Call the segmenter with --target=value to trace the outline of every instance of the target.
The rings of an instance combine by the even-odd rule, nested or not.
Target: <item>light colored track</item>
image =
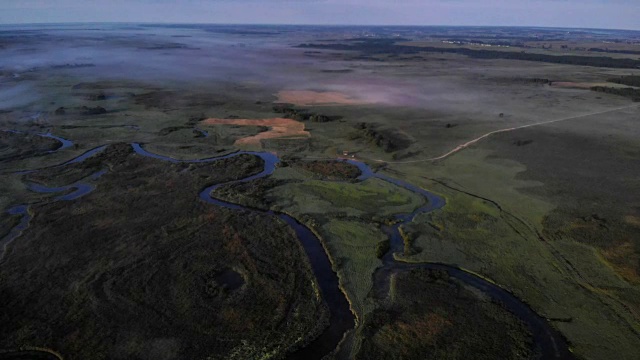
[[[547,121],[540,122],[514,127],[501,129],[492,131],[460,145],[459,145],[450,151],[442,155],[435,157],[426,159],[402,161],[387,161],[379,159],[372,159],[373,161],[394,164],[402,164],[435,161],[444,159],[494,134],[505,132],[513,131],[525,128],[549,124],[559,122],[581,118],[609,113],[632,108],[640,106],[640,105],[631,105],[629,106],[621,107],[593,113],[584,114]]]

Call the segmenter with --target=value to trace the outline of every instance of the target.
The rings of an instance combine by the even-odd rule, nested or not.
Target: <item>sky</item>
[[[80,22],[128,22],[258,24],[302,24],[393,25],[479,25],[502,26],[537,26],[627,29],[640,30],[640,0],[0,0],[0,24]]]

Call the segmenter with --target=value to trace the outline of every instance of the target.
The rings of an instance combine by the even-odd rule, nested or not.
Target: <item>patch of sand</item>
[[[360,100],[352,98],[342,93],[333,91],[324,92],[305,90],[283,90],[278,93],[278,98],[277,102],[286,103],[302,106],[317,106],[340,105],[354,105],[363,104],[364,102]]]
[[[270,127],[268,131],[262,132],[256,135],[239,139],[235,141],[235,145],[260,144],[260,140],[267,139],[287,137],[290,138],[310,137],[310,133],[306,131],[304,123],[290,119],[284,118],[258,119],[229,119],[209,118],[200,123],[204,125],[227,125],[250,126],[265,126]]]

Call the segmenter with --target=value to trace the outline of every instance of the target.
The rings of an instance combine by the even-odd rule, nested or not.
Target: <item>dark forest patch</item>
[[[62,143],[52,138],[29,134],[9,132],[10,131],[0,131],[0,162],[5,162],[19,160],[35,156],[41,156],[57,149],[62,146]]]
[[[330,180],[353,180],[360,176],[361,172],[357,167],[346,162],[338,161],[290,161],[291,165],[311,172],[318,175],[323,179]]]
[[[414,142],[405,135],[394,129],[382,128],[379,124],[360,122],[353,127],[357,130],[350,134],[350,140],[362,139],[379,147],[386,152],[392,152],[406,149]]]
[[[207,108],[220,106],[225,104],[225,102],[216,99],[215,95],[207,94],[184,94],[174,91],[153,91],[147,93],[135,95],[133,97],[136,104],[142,105],[148,108],[158,108],[164,110],[170,110],[188,108]]]
[[[366,318],[363,330],[363,342],[356,359],[491,359],[533,359],[532,340],[527,328],[513,315],[499,305],[481,297],[454,280],[445,271],[418,269],[399,273],[396,278],[393,301],[390,305],[376,310]]]
[[[267,352],[281,355],[303,344],[321,331],[326,321],[327,312],[313,286],[314,278],[303,250],[290,228],[273,216],[229,210],[199,201],[197,195],[205,186],[248,176],[262,170],[262,159],[245,155],[209,163],[170,163],[136,155],[129,144],[116,144],[82,163],[45,170],[37,176],[46,184],[51,180],[82,178],[96,169],[110,169],[99,180],[95,191],[77,200],[32,205],[33,216],[30,226],[11,246],[10,254],[0,266],[0,348],[17,349],[35,344],[56,350],[69,360],[147,358],[157,346],[170,344],[175,358],[200,359],[213,355],[232,359],[232,353],[241,352],[240,358],[259,358]]]
[[[344,117],[337,115],[329,115],[312,112],[306,109],[297,109],[294,105],[290,104],[278,103],[280,104],[275,104],[272,108],[274,112],[284,114],[284,117],[299,121],[303,121],[320,122],[320,123],[337,121],[342,119]]]
[[[375,55],[408,55],[424,53],[447,53],[465,55],[471,58],[480,59],[494,59],[521,60],[572,65],[618,68],[636,69],[640,68],[640,60],[625,58],[616,58],[601,56],[557,55],[540,54],[540,53],[476,49],[460,47],[453,48],[447,47],[420,47],[396,44],[401,40],[390,38],[377,38],[373,39],[366,38],[355,41],[347,41],[342,43],[324,44],[313,43],[300,45],[297,47],[308,49],[320,49],[360,51],[363,55],[352,58],[356,60],[380,60],[373,57]]]

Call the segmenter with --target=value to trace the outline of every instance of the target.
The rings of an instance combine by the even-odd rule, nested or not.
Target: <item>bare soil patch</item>
[[[255,135],[239,139],[235,141],[235,145],[258,144],[264,139],[268,139],[288,137],[293,138],[306,137],[310,137],[310,133],[306,131],[304,123],[290,119],[284,118],[260,119],[228,119],[210,118],[200,122],[205,125],[227,125],[250,126],[267,126],[270,130]]]

